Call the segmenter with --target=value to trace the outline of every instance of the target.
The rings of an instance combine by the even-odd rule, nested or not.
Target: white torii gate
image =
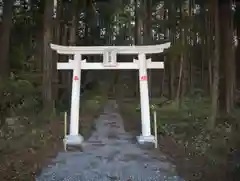
[[[79,117],[80,99],[81,77],[81,70],[91,69],[92,70],[102,69],[106,70],[109,69],[113,70],[124,69],[139,69],[140,98],[141,106],[141,120],[142,134],[136,138],[140,144],[147,142],[155,143],[155,139],[151,132],[150,114],[149,97],[148,84],[147,69],[164,69],[164,62],[152,62],[151,59],[146,59],[146,54],[153,54],[162,53],[166,49],[170,47],[170,43],[167,43],[159,45],[137,46],[63,46],[51,44],[51,48],[56,51],[60,54],[74,55],[74,59],[65,63],[57,62],[57,70],[73,70],[72,89],[71,102],[70,125],[70,132],[64,140],[67,145],[79,145],[83,142],[83,138],[79,132]],[[138,60],[133,59],[133,62],[117,62],[117,54],[138,54]],[[103,54],[103,63],[95,62],[87,62],[86,60],[82,60],[82,55],[92,55],[96,54]]]

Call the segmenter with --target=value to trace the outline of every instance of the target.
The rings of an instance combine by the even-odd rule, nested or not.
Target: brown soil
[[[177,170],[180,175],[188,181],[211,181],[215,180],[218,181],[231,181],[228,179],[226,179],[226,171],[225,173],[226,167],[222,166],[211,165],[207,158],[205,156],[197,155],[197,153],[189,148],[187,150],[184,146],[177,143],[169,136],[165,136],[159,135],[160,139],[159,140],[159,149],[168,156],[169,160],[170,160],[177,166]]]
[[[7,150],[2,154],[0,156],[0,181],[8,181],[12,180],[21,181],[28,181],[35,180],[35,176],[40,171],[42,167],[46,165],[57,152],[62,149],[62,142],[63,124],[58,120],[49,123],[37,130],[41,130],[43,139],[41,141],[39,134],[35,134],[27,133],[22,137],[18,139],[11,141],[11,145],[17,144],[17,142],[22,142],[21,146],[16,147],[12,147],[11,151]],[[25,142],[22,140],[28,140]]]
[[[50,163],[52,158],[56,156],[59,151],[63,151],[63,141],[62,143],[64,127],[63,120],[54,120],[49,123],[43,122],[39,125],[25,125],[27,132],[23,136],[15,138],[11,138],[5,141],[9,146],[4,147],[4,149],[0,150],[0,181],[31,181],[35,180],[36,175],[39,174],[42,168]],[[89,137],[91,132],[93,128],[93,121],[100,113],[101,109],[96,110],[84,110],[84,113],[81,113],[81,119],[80,126],[81,132],[85,138]]]

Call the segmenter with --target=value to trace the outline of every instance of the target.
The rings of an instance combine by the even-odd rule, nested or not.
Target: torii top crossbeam
[[[56,51],[60,54],[73,54],[77,53],[82,55],[97,54],[102,54],[106,51],[108,50],[112,50],[120,54],[142,54],[140,53],[149,54],[155,54],[163,52],[163,50],[169,48],[170,46],[170,42],[159,45],[151,45],[143,46],[145,45],[133,46],[83,46],[85,47],[77,46],[63,46],[59,45],[51,44],[51,48]]]

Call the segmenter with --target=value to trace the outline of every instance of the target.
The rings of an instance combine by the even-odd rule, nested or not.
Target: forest
[[[164,61],[164,70],[148,70],[151,110],[157,111],[158,121],[159,149],[163,152],[176,164],[178,172],[187,180],[196,181],[206,181],[210,180],[227,181],[240,180],[240,143],[239,130],[240,110],[240,63],[236,60],[240,59],[240,48],[239,44],[240,30],[240,2],[236,0],[0,0],[0,151],[0,180],[32,180],[34,175],[38,174],[44,164],[62,148],[63,126],[63,112],[69,112],[71,91],[72,71],[57,71],[57,61],[66,62],[70,57],[59,55],[50,48],[50,44],[85,46],[138,45],[151,45],[171,42],[171,47],[159,55],[148,55],[154,61]],[[94,126],[93,121],[99,114],[103,105],[107,99],[116,99],[119,105],[119,110],[124,119],[125,130],[136,133],[140,131],[139,92],[138,72],[121,70],[115,71],[86,71],[82,75],[82,89],[80,117],[80,131],[85,137],[89,136]],[[103,58],[97,55],[87,55],[86,59],[90,62],[101,62]],[[118,56],[118,61],[132,61],[134,56]]]

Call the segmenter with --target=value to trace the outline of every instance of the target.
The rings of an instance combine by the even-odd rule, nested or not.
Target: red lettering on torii
[[[79,80],[78,76],[74,76],[74,80],[76,81]]]
[[[146,74],[145,76],[141,76],[140,80],[142,81],[146,81],[148,77],[147,76]]]

